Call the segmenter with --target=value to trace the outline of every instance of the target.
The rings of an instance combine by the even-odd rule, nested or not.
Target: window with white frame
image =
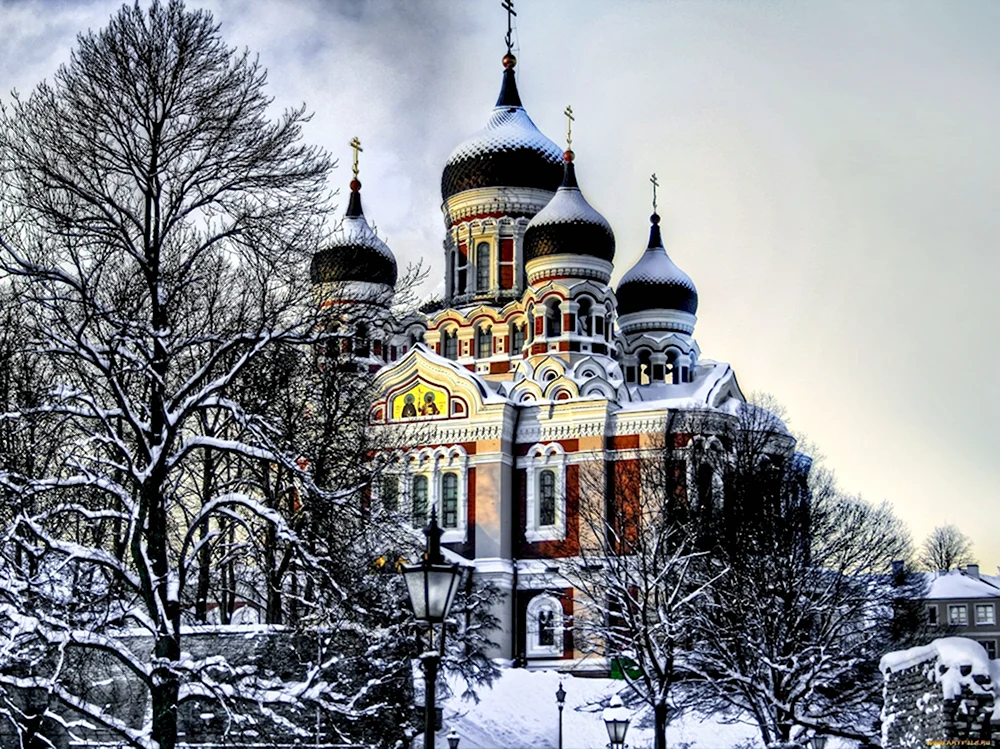
[[[412,520],[414,527],[423,527],[427,522],[431,507],[435,507],[443,533],[441,540],[445,543],[460,543],[466,541],[467,529],[468,478],[468,456],[463,447],[457,445],[423,449],[410,456],[408,467],[409,504],[412,509]]]
[[[428,478],[424,475],[416,475],[411,478],[410,489],[412,526],[419,528],[424,527],[428,521]]]
[[[458,527],[458,475],[452,471],[442,474],[441,508],[442,522],[442,527],[446,529],[452,529]]]
[[[986,604],[975,604],[975,623],[978,625],[991,625],[995,624],[995,607],[993,603]]]
[[[968,607],[964,604],[954,604],[948,606],[948,612],[949,624],[954,625],[964,626],[968,625]]]
[[[531,657],[547,656],[552,657],[559,657],[563,655],[564,639],[564,616],[561,602],[551,594],[544,593],[534,596],[529,602],[526,613],[526,656]]]
[[[534,445],[523,458],[519,459],[518,465],[526,470],[526,502],[525,539],[529,542],[560,540],[566,538],[566,453],[559,443]]]

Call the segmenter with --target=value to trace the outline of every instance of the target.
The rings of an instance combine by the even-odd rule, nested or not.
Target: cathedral
[[[699,300],[693,280],[673,261],[664,246],[654,202],[647,248],[614,289],[610,284],[617,247],[612,226],[583,196],[569,134],[565,151],[536,128],[518,94],[515,59],[508,43],[498,98],[482,129],[458,144],[444,165],[441,180],[445,265],[444,294],[399,321],[387,313],[398,274],[393,253],[372,229],[363,212],[355,146],[355,175],[342,228],[334,242],[314,256],[311,272],[316,293],[323,304],[364,298],[383,311],[352,323],[355,351],[375,375],[380,397],[373,410],[374,421],[418,435],[373,490],[373,500],[398,511],[417,529],[425,526],[432,508],[438,513],[444,547],[472,564],[476,578],[492,581],[506,595],[495,611],[503,629],[493,634],[497,657],[532,668],[605,669],[606,664],[587,659],[573,644],[574,591],[560,574],[560,565],[579,556],[581,468],[629,460],[662,437],[670,414],[698,410],[730,415],[744,399],[731,366],[703,358],[694,334]],[[697,437],[678,443],[681,454]]]

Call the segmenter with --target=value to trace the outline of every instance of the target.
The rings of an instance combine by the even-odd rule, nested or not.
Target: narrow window
[[[488,243],[483,242],[478,244],[476,250],[476,290],[481,292],[489,289],[490,283],[490,248]]]
[[[547,308],[546,318],[547,328],[546,336],[551,337],[556,337],[562,334],[562,315],[561,308],[559,303],[555,303]]]
[[[713,488],[714,473],[712,467],[708,464],[702,464],[699,468],[697,478],[697,492],[699,505],[707,510],[714,505]]]
[[[413,477],[411,486],[412,502],[412,526],[422,528],[427,524],[428,510],[428,481],[427,477],[422,475]]]
[[[929,625],[938,625],[938,610],[936,605],[930,605],[927,609],[927,621]]]
[[[644,350],[639,353],[638,380],[638,385],[650,385],[652,373],[651,360],[651,355],[648,350]]]
[[[985,649],[990,660],[996,660],[997,654],[996,640],[982,640],[978,643]]]
[[[458,356],[458,348],[457,331],[447,332],[444,333],[444,357],[451,360],[457,360]]]
[[[515,325],[512,331],[512,336],[511,355],[520,355],[524,346],[525,340],[525,327],[523,324],[519,326]]]
[[[555,632],[554,613],[549,609],[544,609],[538,613],[538,642],[539,646],[545,646],[552,647],[555,643]]]
[[[359,323],[356,327],[355,331],[354,346],[354,355],[360,357],[368,357],[370,354],[370,347],[368,327],[363,323]]]
[[[477,338],[477,357],[482,359],[489,358],[492,354],[492,345],[493,339],[491,329],[482,327],[477,329],[476,340]]]
[[[458,476],[454,473],[445,473],[442,478],[442,523],[444,528],[458,528]]]
[[[555,475],[553,471],[549,470],[544,470],[540,473],[539,480],[539,526],[550,526],[555,525]]]
[[[464,251],[460,248],[458,256],[457,287],[456,294],[465,294],[467,290],[467,280],[468,276],[467,267],[467,257]]]
[[[584,336],[592,336],[592,330],[591,303],[588,298],[582,298],[579,303],[577,317],[577,334]]]
[[[399,488],[398,478],[396,475],[388,474],[382,476],[382,502],[384,510],[394,511],[398,510]]]

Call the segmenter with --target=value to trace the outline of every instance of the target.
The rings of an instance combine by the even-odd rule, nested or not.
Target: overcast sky
[[[644,249],[650,212],[649,173],[658,173],[665,242],[674,261],[694,278],[701,299],[696,335],[705,357],[732,363],[744,392],[769,391],[787,407],[790,427],[814,442],[847,490],[892,503],[919,542],[935,524],[955,523],[973,538],[985,572],[1000,564],[1000,396],[996,382],[1000,366],[1000,252],[1000,4],[994,0],[869,2],[521,0],[516,21],[519,85],[523,103],[539,128],[561,145],[565,134],[564,107],[573,104],[578,176],[586,197],[612,223],[618,243],[615,282]],[[279,106],[306,104],[317,113],[306,134],[342,159],[334,181],[347,191],[351,136],[361,137],[364,207],[401,262],[429,259],[434,285],[443,271],[440,172],[451,149],[484,124],[499,90],[506,18],[498,0],[207,1],[229,43],[258,52],[269,71],[270,90]],[[27,91],[66,60],[78,31],[103,26],[119,4],[113,0],[0,1],[0,89]]]

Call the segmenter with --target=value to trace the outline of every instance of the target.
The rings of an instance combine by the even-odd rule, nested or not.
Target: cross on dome
[[[514,9],[512,0],[503,0],[502,7],[507,11],[508,17],[508,27],[505,39],[507,48],[507,54],[511,56],[512,48],[512,18],[517,15]]]
[[[652,204],[654,215],[657,210],[657,190],[658,184],[657,177],[654,172],[651,176],[650,181],[652,185],[653,194],[652,199]]]

